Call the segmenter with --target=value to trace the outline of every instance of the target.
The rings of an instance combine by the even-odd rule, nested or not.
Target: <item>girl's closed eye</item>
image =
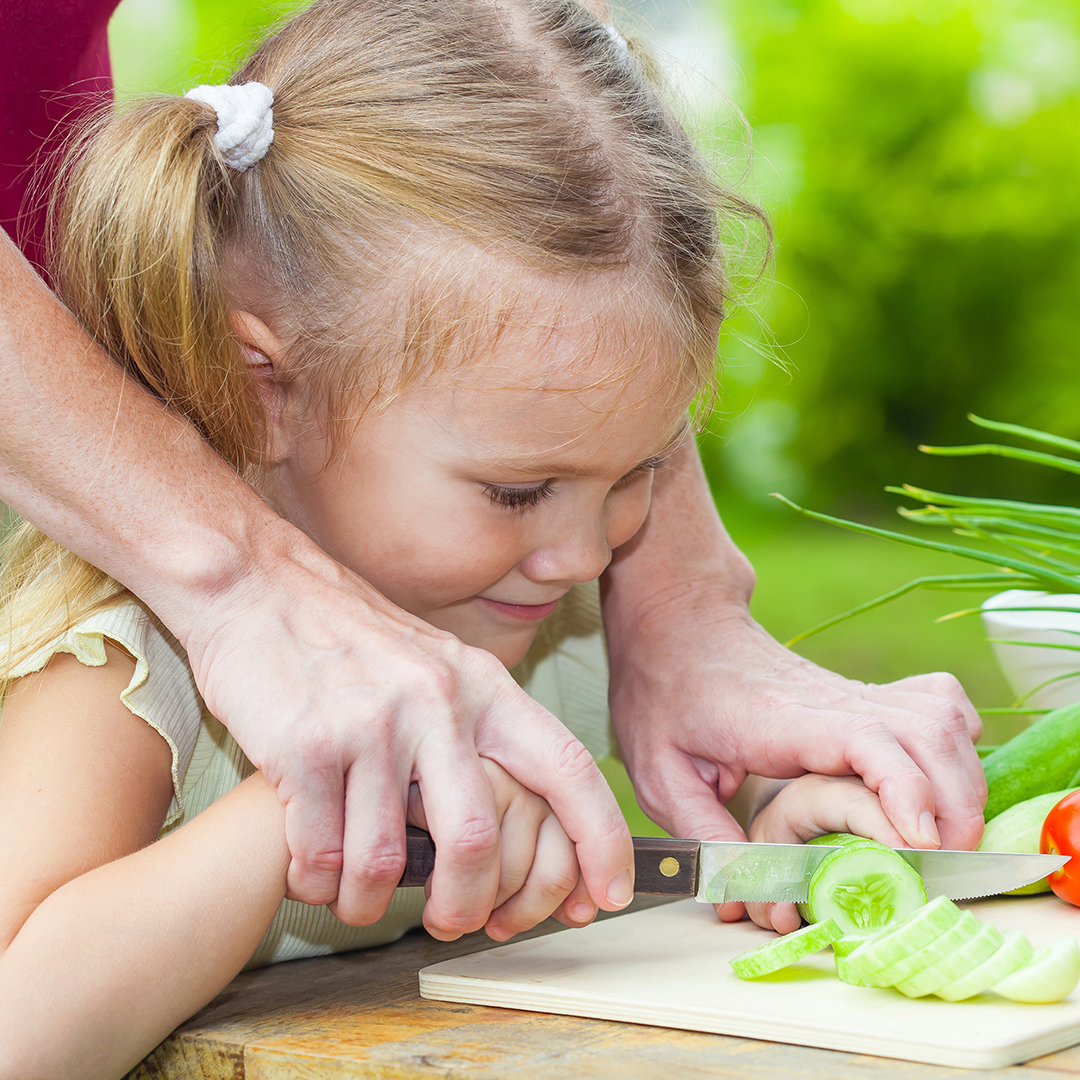
[[[549,479],[534,487],[515,488],[491,484],[485,485],[485,491],[494,504],[509,508],[521,510],[536,506],[553,495],[554,491],[554,482]]]
[[[547,479],[540,484],[530,487],[511,487],[493,484],[486,484],[484,489],[491,501],[498,505],[512,509],[521,510],[536,506],[553,496],[555,489],[554,479]],[[644,474],[663,467],[665,458],[658,456],[650,458],[636,466],[622,477],[612,486],[612,490],[619,490]]]

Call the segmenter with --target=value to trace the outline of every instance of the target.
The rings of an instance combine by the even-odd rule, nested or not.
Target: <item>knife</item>
[[[635,893],[693,897],[703,903],[721,903],[733,901],[804,902],[807,898],[809,880],[816,868],[837,846],[823,845],[717,842],[635,836]],[[1070,856],[946,850],[894,849],[923,878],[929,899],[942,895],[957,900],[998,894],[1037,881],[1063,866]],[[435,847],[429,833],[408,826],[406,867],[398,887],[423,885],[435,866]]]

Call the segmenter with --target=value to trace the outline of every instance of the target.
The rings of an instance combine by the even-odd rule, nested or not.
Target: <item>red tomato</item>
[[[1053,807],[1045,819],[1041,832],[1040,851],[1045,854],[1056,854],[1071,855],[1070,861],[1049,876],[1048,880],[1055,894],[1072,904],[1080,906],[1080,789],[1067,795]]]

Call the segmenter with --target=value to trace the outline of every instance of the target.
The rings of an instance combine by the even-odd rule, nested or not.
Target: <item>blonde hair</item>
[[[274,141],[264,159],[243,173],[228,168],[213,144],[217,118],[209,106],[179,97],[155,96],[96,124],[73,153],[64,176],[54,277],[63,298],[97,342],[157,396],[189,417],[209,443],[240,472],[257,469],[264,437],[263,415],[228,313],[239,305],[287,334],[290,364],[306,371],[325,397],[331,422],[361,392],[391,388],[438,365],[450,325],[460,330],[476,291],[452,256],[464,247],[535,274],[575,278],[619,273],[652,289],[658,314],[685,344],[684,376],[698,388],[712,376],[717,333],[728,294],[716,216],[762,217],[755,206],[721,187],[633,55],[576,0],[317,0],[265,42],[231,82],[261,82],[273,91]],[[0,602],[5,622],[31,626],[62,595],[70,623],[124,591],[24,524],[6,551]],[[35,601],[16,595],[46,580],[55,584]]]

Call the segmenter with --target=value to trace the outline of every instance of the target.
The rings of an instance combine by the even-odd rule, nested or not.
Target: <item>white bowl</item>
[[[1018,645],[993,643],[992,647],[1006,680],[1016,695],[1021,697],[1048,679],[1080,671],[1080,594],[1057,594],[1020,590],[1010,590],[988,598],[980,607],[988,638],[1031,643]],[[1074,677],[1062,678],[1034,692],[1024,702],[1036,708],[1052,708],[1080,701],[1080,673]],[[1075,646],[1077,650],[1038,647],[1045,644]],[[1045,610],[1003,610],[1003,609],[1032,608]]]

